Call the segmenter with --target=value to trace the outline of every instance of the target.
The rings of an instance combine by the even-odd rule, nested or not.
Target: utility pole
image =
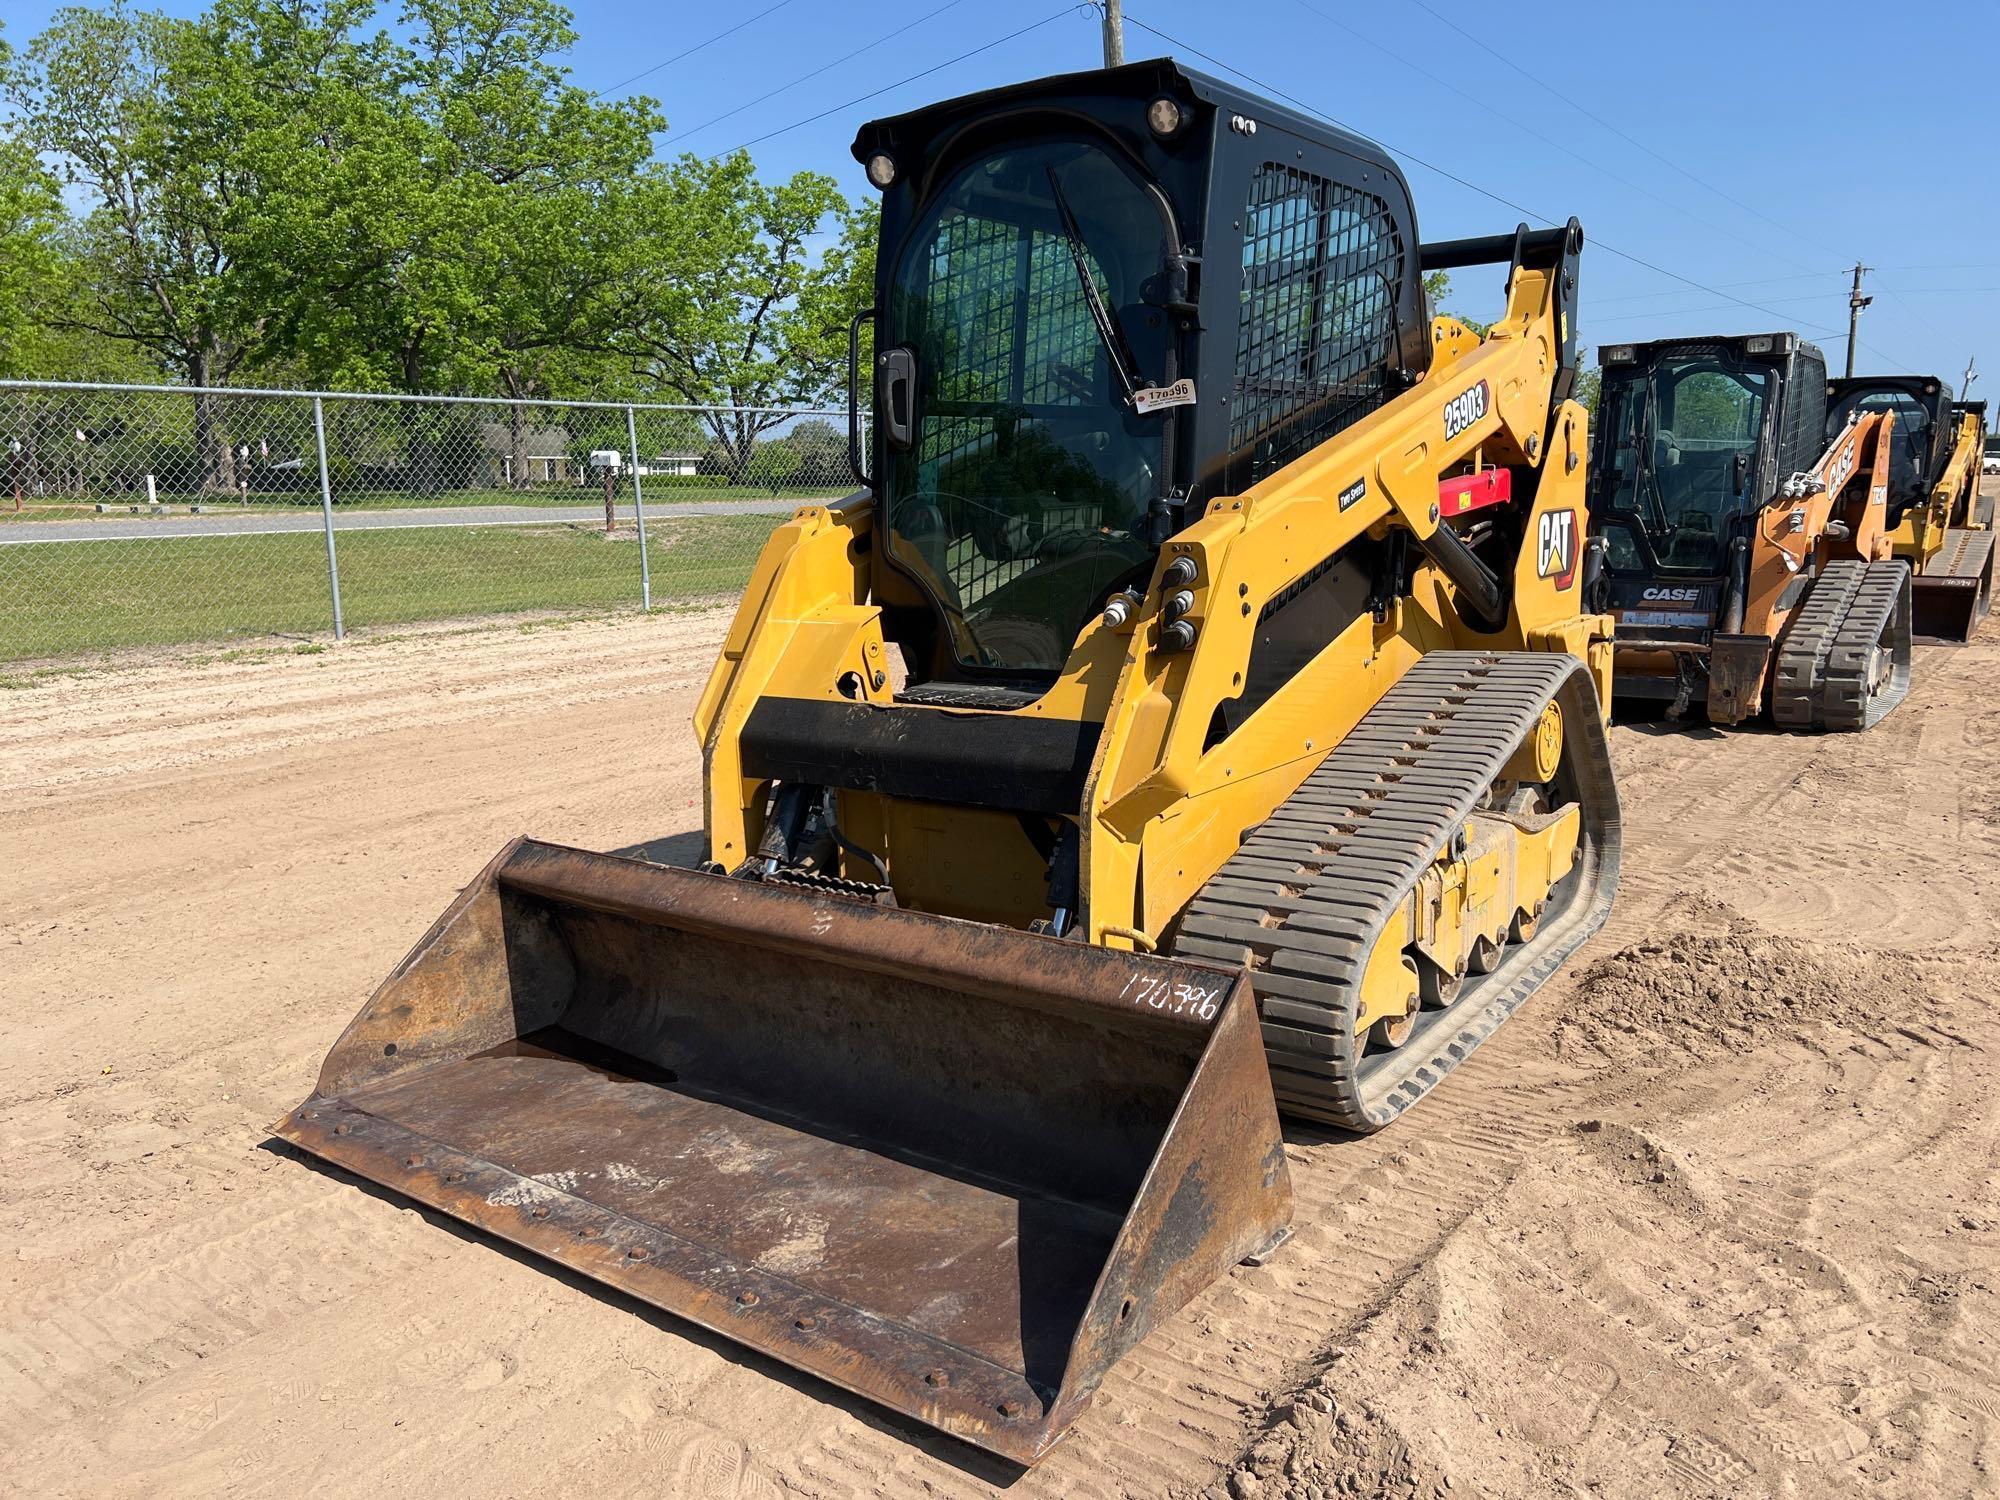
[[[1977,373],[1975,368],[1976,356],[1970,358],[1963,377],[1959,397],[1962,402],[1968,398],[1970,385],[1977,379]]]
[[[1104,67],[1109,68],[1122,66],[1124,62],[1124,40],[1123,33],[1122,0],[1098,0],[1101,11]]]
[[[1853,269],[1853,281],[1850,296],[1850,315],[1846,359],[1846,376],[1850,378],[1854,375],[1857,323],[1860,313],[1873,302],[1872,296],[1866,297],[1861,296],[1862,275],[1868,268],[1857,262]]]

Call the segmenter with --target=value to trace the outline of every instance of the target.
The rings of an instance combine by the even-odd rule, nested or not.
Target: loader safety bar
[[[1558,406],[1573,396],[1579,373],[1577,339],[1580,254],[1584,239],[1580,222],[1573,216],[1564,227],[1533,231],[1523,222],[1511,234],[1426,243],[1419,247],[1420,268],[1426,272],[1489,264],[1505,264],[1508,268],[1504,286],[1511,292],[1516,272],[1523,268],[1550,272],[1550,307],[1558,352],[1557,369],[1552,388],[1553,403]]]
[[[1485,264],[1508,264],[1544,268],[1556,264],[1582,247],[1581,223],[1574,218],[1562,227],[1531,231],[1525,223],[1510,233],[1422,243],[1419,252],[1420,264],[1423,271],[1447,270]]]

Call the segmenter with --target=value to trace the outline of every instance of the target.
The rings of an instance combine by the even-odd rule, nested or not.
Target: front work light
[[[894,159],[886,153],[878,153],[870,157],[866,165],[866,173],[871,183],[879,189],[886,190],[897,180],[897,165]]]

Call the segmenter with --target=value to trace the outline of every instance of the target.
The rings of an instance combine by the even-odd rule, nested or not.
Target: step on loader
[[[694,870],[522,840],[500,853],[360,1012],[278,1134],[319,1156],[766,1354],[1022,1464],[1041,1457],[1125,1353],[1234,1264],[1274,1252],[1293,1216],[1279,1112],[1354,1132],[1383,1128],[1454,1069],[1606,918],[1618,870],[1619,810],[1605,742],[1612,621],[1590,608],[1583,498],[1586,411],[1574,401],[1578,226],[1422,246],[1403,173],[1378,146],[1160,60],[965,97],[863,127],[853,151],[882,197],[876,305],[854,327],[853,498],[800,507],[763,548],[695,715],[705,770],[706,859]],[[1424,306],[1423,272],[1490,266],[1506,307],[1485,338]]]
[[[1607,547],[1605,596],[1616,619],[1617,689],[1622,697],[1663,702],[1675,718],[1700,702],[1710,723],[1739,724],[1768,711],[1778,725],[1799,729],[1863,729],[1881,721],[1909,692],[1912,627],[1911,566],[1895,555],[1890,498],[1899,412],[1876,405],[1830,413],[1825,369],[1820,350],[1791,333],[1683,338],[1603,349],[1600,433],[1592,464],[1589,505],[1593,529]]]

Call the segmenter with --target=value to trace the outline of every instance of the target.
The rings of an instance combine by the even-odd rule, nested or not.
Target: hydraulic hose
[[[1439,523],[1428,537],[1419,539],[1419,544],[1458,589],[1464,609],[1488,631],[1497,630],[1506,619],[1506,604],[1502,581],[1450,527]]]

